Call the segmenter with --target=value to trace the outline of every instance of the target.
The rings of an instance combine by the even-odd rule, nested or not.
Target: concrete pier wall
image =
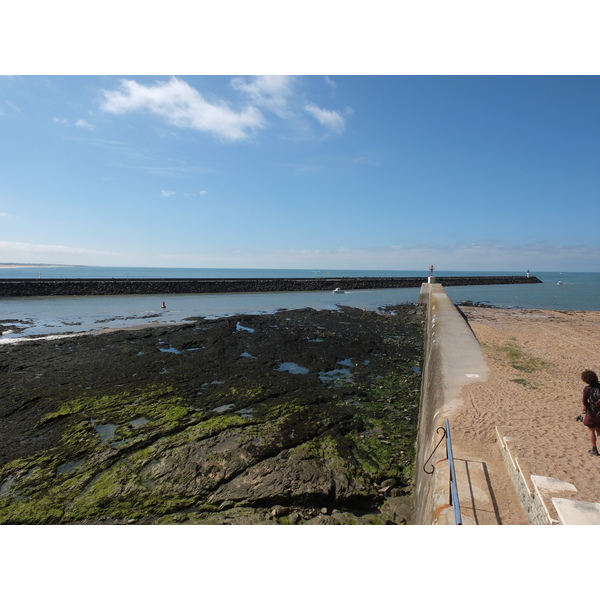
[[[448,417],[452,431],[452,410],[458,405],[460,393],[463,386],[474,381],[485,381],[489,372],[478,342],[470,328],[439,283],[422,284],[419,301],[427,307],[425,338],[425,350],[417,444],[417,457],[415,469],[415,524],[454,524],[454,516],[449,493],[449,469],[443,432],[438,432]]]
[[[337,287],[344,290],[406,288],[416,288],[427,282],[428,277],[369,277],[349,278],[332,278],[212,279],[0,279],[0,297],[100,295],[211,293],[299,291],[331,291]],[[522,276],[498,276],[496,277],[436,277],[435,281],[440,285],[451,286],[541,283],[538,278]]]

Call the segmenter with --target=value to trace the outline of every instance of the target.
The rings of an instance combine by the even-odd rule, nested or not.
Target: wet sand
[[[462,402],[451,417],[453,442],[458,446],[468,447],[470,452],[485,457],[496,477],[493,482],[498,505],[508,507],[505,523],[528,523],[523,512],[514,507],[516,497],[503,464],[495,428],[499,426],[517,440],[519,463],[526,479],[532,474],[556,478],[574,484],[578,491],[562,496],[581,501],[600,502],[600,458],[587,454],[590,447],[587,429],[574,418],[580,413],[583,384],[580,379],[581,371],[588,368],[600,372],[598,349],[600,345],[600,312],[498,309],[494,308],[462,307],[463,312],[481,345],[490,373],[487,382],[471,384],[462,389]]]

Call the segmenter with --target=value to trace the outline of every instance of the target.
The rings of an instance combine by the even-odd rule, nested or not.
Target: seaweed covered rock
[[[377,312],[349,308],[327,311],[307,309],[215,319],[198,319],[182,325],[76,336],[52,341],[32,340],[0,348],[0,366],[7,377],[0,408],[0,523],[280,523],[284,524],[399,523],[410,520],[410,494],[418,415],[423,336],[421,308],[411,305],[401,305]]]

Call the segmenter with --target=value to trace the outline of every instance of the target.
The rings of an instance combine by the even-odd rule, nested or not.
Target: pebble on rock
[[[290,510],[288,507],[285,507],[281,505],[274,505],[271,510],[271,515],[275,517],[285,516],[285,515],[289,514]]]

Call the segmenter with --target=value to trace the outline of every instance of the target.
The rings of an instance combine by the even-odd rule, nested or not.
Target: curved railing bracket
[[[439,434],[442,430],[443,435],[436,445],[431,454],[425,462],[423,466],[424,472],[428,474],[433,474],[435,467],[432,463],[431,467],[431,471],[428,471],[426,467],[428,462],[429,462],[442,442],[445,438],[447,434],[446,429],[440,425],[435,432]]]

